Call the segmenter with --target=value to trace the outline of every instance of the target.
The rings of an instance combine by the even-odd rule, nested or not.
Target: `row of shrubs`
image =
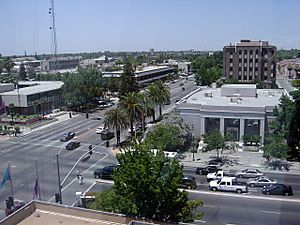
[[[7,125],[1,126],[0,124],[0,134],[3,135],[18,133],[20,133],[20,129],[21,130],[19,126],[12,127],[10,126],[5,126]]]

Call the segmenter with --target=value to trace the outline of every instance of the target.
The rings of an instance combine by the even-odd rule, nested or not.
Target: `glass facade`
[[[209,118],[205,118],[205,133],[212,132],[210,131],[218,130],[219,132],[220,128],[220,118],[213,118],[207,117]]]
[[[234,139],[232,140],[236,141],[239,141],[240,127],[240,120],[238,119],[229,118],[225,118],[224,121],[224,134],[230,134]]]
[[[260,120],[254,119],[245,119],[245,123],[244,132],[245,135],[260,135]]]

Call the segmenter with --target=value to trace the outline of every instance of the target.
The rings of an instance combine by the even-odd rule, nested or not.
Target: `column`
[[[200,122],[200,136],[202,136],[205,132],[205,117],[202,117],[201,115]]]
[[[220,117],[220,132],[224,137],[224,117]]]
[[[259,134],[261,137],[261,143],[264,143],[264,139],[265,125],[265,119],[261,119],[260,122],[260,129]]]
[[[242,118],[240,120],[240,129],[239,142],[243,142],[243,138],[242,140],[244,134],[245,120],[246,119]]]

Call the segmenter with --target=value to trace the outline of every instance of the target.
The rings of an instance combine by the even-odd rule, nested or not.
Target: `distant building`
[[[14,104],[15,109],[15,113],[22,115],[39,114],[46,114],[59,107],[62,106],[62,92],[61,88],[64,82],[58,81],[23,81],[19,83],[19,89],[15,89],[13,84],[9,84],[12,86],[2,87],[0,85],[0,95],[4,104],[6,108],[11,104]]]
[[[233,45],[225,46],[223,49],[223,74],[226,80],[235,79],[243,83],[252,83],[256,80],[263,81],[265,87],[271,87],[275,81],[276,77],[276,46],[269,45],[267,41],[259,41],[241,40],[241,42]]]
[[[142,84],[146,84],[152,82],[154,82],[156,80],[162,80],[166,79],[169,75],[172,75],[174,71],[173,68],[166,66],[149,66],[145,67],[141,66],[138,66],[134,74],[135,74],[135,78],[138,83]],[[123,72],[121,69],[120,71],[106,72],[102,72],[102,76],[105,77],[118,77],[122,76]]]
[[[227,84],[229,85],[224,85],[220,88],[209,88],[199,89],[182,100],[176,105],[180,112],[181,117],[188,123],[194,126],[194,134],[200,136],[216,129],[220,131],[223,135],[230,133],[234,138],[237,141],[243,142],[242,138],[245,134],[261,136],[263,142],[265,132],[267,131],[269,122],[274,119],[273,110],[280,102],[280,97],[285,94],[284,89],[256,89],[256,84]]]
[[[189,74],[191,71],[191,62],[178,62],[178,70],[183,72],[187,74]]]
[[[41,61],[41,71],[47,72],[60,70],[73,69],[77,68],[79,65],[79,64],[81,57],[57,57],[59,58],[54,58],[49,60],[45,60]]]

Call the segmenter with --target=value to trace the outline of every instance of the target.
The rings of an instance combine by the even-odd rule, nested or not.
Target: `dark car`
[[[64,133],[60,140],[62,142],[66,142],[72,139],[73,137],[74,139],[75,133],[73,132],[67,132],[69,133]]]
[[[101,139],[104,140],[108,140],[112,139],[115,135],[114,136],[114,132],[113,132],[108,129],[106,129],[102,131],[101,134]]]
[[[264,194],[271,195],[279,195],[292,196],[293,194],[293,190],[291,186],[290,185],[280,184],[272,184],[268,186],[264,186],[262,189],[262,193]]]
[[[184,175],[181,180],[180,184],[179,185],[180,188],[192,189],[196,189],[197,187],[196,181],[195,177],[188,175]]]
[[[196,174],[203,175],[207,175],[209,173],[213,173],[219,171],[217,170],[221,170],[215,165],[209,165],[205,167],[197,167],[195,171]]]
[[[73,150],[79,147],[80,146],[80,142],[71,142],[66,145],[66,150]]]
[[[117,164],[110,166],[106,166],[102,168],[98,169],[97,168],[94,172],[94,176],[95,178],[108,179],[112,179],[112,175],[114,170],[118,168],[118,164]]]

